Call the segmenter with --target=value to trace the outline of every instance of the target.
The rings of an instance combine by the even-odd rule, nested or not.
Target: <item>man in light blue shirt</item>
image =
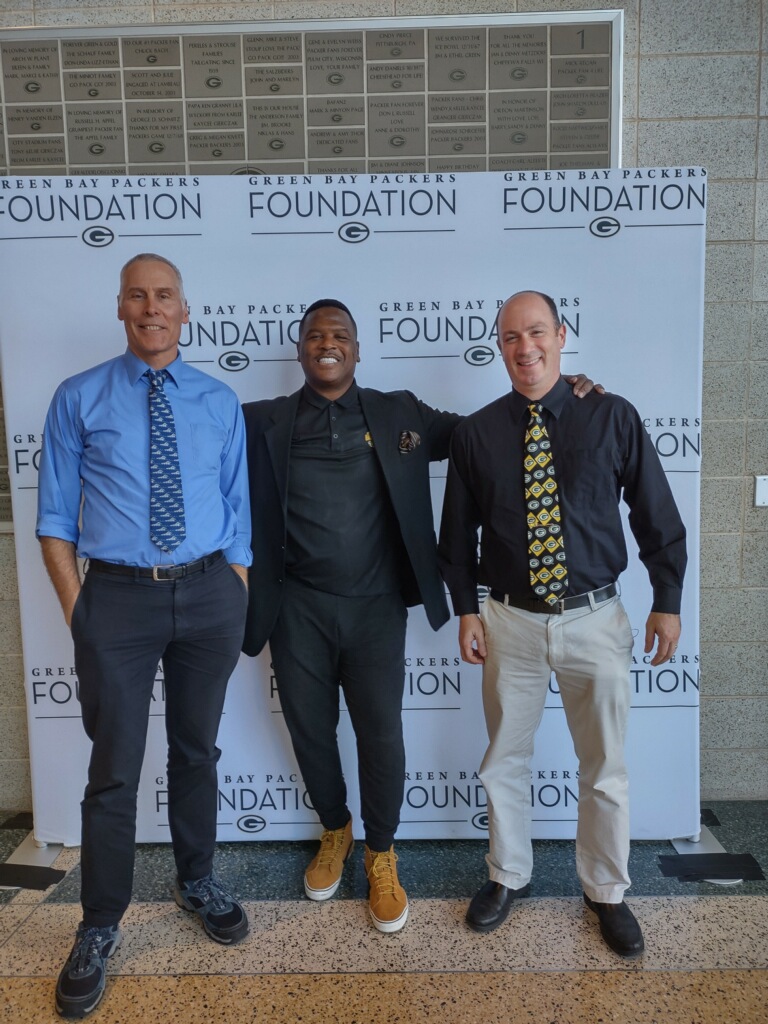
[[[121,942],[119,923],[130,901],[134,857],[136,802],[154,681],[159,660],[163,660],[168,751],[168,816],[177,873],[174,895],[179,906],[197,914],[211,939],[230,945],[249,933],[245,910],[212,874],[218,793],[216,736],[229,677],[237,662],[244,631],[251,532],[242,415],[237,397],[226,385],[182,363],[177,346],[188,312],[181,276],[172,262],[153,254],[140,254],[127,263],[121,273],[118,314],[126,329],[126,353],[66,380],[56,390],[46,421],[40,474],[37,531],[47,569],[72,632],[84,728],[93,745],[82,807],[82,923],[56,988],[56,1008],[64,1017],[81,1018],[95,1008],[104,993],[106,961]],[[81,583],[76,556],[87,559],[85,580]]]

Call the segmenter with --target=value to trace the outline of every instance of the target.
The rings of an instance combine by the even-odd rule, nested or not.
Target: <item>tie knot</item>
[[[152,369],[146,371],[144,375],[148,380],[152,390],[163,390],[163,386],[166,379],[167,379],[168,373],[165,369],[159,370],[150,370]]]
[[[539,418],[542,411],[542,407],[540,403],[530,403],[528,407],[531,417],[535,418]]]

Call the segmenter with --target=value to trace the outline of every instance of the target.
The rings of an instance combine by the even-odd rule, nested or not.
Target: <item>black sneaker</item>
[[[116,951],[123,936],[118,926],[86,927],[81,923],[78,928],[75,943],[59,976],[56,989],[56,1010],[64,1018],[81,1019],[95,1009],[104,994],[106,981],[106,962]]]
[[[196,913],[200,918],[206,932],[213,940],[223,944],[233,944],[239,942],[248,934],[249,924],[244,908],[212,875],[192,882],[182,883],[177,878],[174,890],[175,901],[179,907]]]

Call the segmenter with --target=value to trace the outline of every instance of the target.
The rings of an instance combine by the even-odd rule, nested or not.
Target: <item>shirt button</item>
[[[338,439],[338,434],[333,434],[333,438],[336,439]]]

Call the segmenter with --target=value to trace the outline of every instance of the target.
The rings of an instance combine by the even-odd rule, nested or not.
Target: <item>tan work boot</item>
[[[352,824],[351,819],[340,829],[323,831],[318,852],[306,869],[304,878],[305,892],[308,898],[315,901],[321,901],[331,898],[339,886],[344,864],[354,848],[354,841],[352,835]]]
[[[369,897],[369,909],[373,923],[379,931],[390,933],[400,930],[406,922],[408,915],[408,901],[407,896],[398,879],[396,865],[398,858],[392,845],[386,852],[372,852],[366,844],[365,848],[364,865],[370,888]]]

